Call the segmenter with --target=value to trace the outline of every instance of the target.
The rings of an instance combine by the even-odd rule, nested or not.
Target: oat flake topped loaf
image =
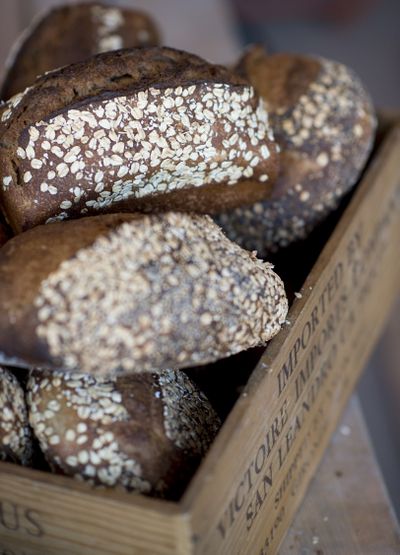
[[[3,358],[12,357],[19,359],[19,364],[66,369],[77,369],[97,375],[105,370],[117,372],[158,371],[170,367],[185,367],[207,363],[251,347],[264,344],[279,331],[287,312],[287,301],[282,281],[272,270],[272,266],[259,261],[255,256],[228,240],[208,216],[167,213],[156,215],[108,215],[38,227],[12,239],[0,250],[0,307],[0,353]]]
[[[29,465],[31,461],[33,453],[33,449],[32,436],[28,420],[28,413],[26,405],[24,391],[15,376],[8,370],[0,367],[0,460],[2,460],[19,463],[23,465]]]
[[[214,66],[193,55],[167,48],[143,48],[101,54],[86,61],[63,68],[38,79],[32,87],[9,101],[0,111],[0,186],[3,208],[12,228],[18,232],[39,224],[104,212],[180,209],[187,211],[210,213],[257,201],[268,196],[278,170],[278,147],[274,141],[264,104],[244,80],[221,66]]]
[[[120,487],[130,491],[175,498],[179,496],[216,435],[220,424],[217,416],[206,398],[184,373],[167,370],[160,374],[138,374],[111,380],[97,379],[86,374],[36,370],[32,372],[28,385],[28,400],[31,424],[43,452],[53,471],[69,475],[92,484],[110,487]]]
[[[145,13],[97,2],[88,2],[56,7],[42,15],[23,33],[13,48],[7,63],[8,70],[0,94],[0,98],[8,99],[33,84],[37,77],[49,71],[80,61],[102,52],[126,48],[144,46],[155,46],[159,44],[159,35],[155,23]]]
[[[281,170],[269,199],[220,215],[217,220],[229,237],[250,250],[255,249],[262,257],[307,236],[329,213],[337,207],[340,200],[355,184],[366,162],[372,147],[376,123],[373,106],[368,95],[357,76],[344,65],[324,59],[292,54],[276,54],[268,56],[261,47],[254,47],[245,54],[238,67],[238,71],[247,78],[266,102],[275,136],[281,148]]]

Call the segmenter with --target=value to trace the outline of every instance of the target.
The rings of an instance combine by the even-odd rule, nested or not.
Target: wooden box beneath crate
[[[268,346],[228,415],[212,447],[179,504],[116,492],[96,491],[74,480],[0,462],[0,555],[64,555],[251,554],[262,555],[276,552],[302,498],[340,416],[342,410],[380,333],[399,289],[400,277],[400,129],[386,126],[384,140],[374,154],[365,174],[301,288],[296,293],[285,328]],[[301,269],[302,256],[297,255],[293,262],[293,270]],[[232,367],[231,376],[241,369]]]

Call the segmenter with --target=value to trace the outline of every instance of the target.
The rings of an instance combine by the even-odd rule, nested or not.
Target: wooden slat
[[[16,555],[159,555],[175,553],[183,555],[187,553],[186,529],[178,508],[175,504],[148,499],[141,496],[103,491],[94,491],[90,488],[71,479],[53,476],[45,473],[19,468],[15,465],[0,463],[0,551],[9,549]]]
[[[400,222],[398,216],[400,197],[400,132],[396,129],[373,163],[302,290],[303,298],[295,302],[290,313],[291,326],[273,340],[256,371],[252,375],[248,388],[235,407],[185,498],[184,506],[192,516],[195,549],[200,553],[274,553],[278,546],[322,454],[344,405],[382,329],[387,314],[399,290],[400,276],[400,262],[396,237],[400,237]],[[296,384],[300,379],[300,372],[311,359],[313,351],[316,364],[300,395],[296,395]],[[278,376],[282,377],[282,369],[296,350],[298,360],[290,377],[285,382],[284,390],[280,392]],[[279,435],[272,450],[268,451],[267,436],[271,440],[275,420]],[[315,330],[305,348],[301,348],[301,338],[309,338],[313,312],[315,317]],[[320,353],[315,351],[324,334],[327,339]]]
[[[398,555],[400,551],[400,529],[395,517],[366,429],[358,400],[354,397],[347,408],[345,415],[331,442],[321,464],[297,513],[294,521],[280,550],[278,555],[295,555],[302,553],[333,555]]]

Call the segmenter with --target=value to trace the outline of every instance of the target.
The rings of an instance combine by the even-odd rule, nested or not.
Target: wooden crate
[[[276,552],[319,462],[344,406],[379,335],[399,289],[400,279],[400,258],[398,248],[400,233],[400,128],[388,130],[383,143],[374,155],[367,171],[291,307],[288,324],[268,346],[226,420],[209,453],[179,503],[164,502],[139,496],[113,492],[97,492],[74,480],[4,463],[0,463],[0,553],[11,555],[64,555],[251,554],[262,555]]]

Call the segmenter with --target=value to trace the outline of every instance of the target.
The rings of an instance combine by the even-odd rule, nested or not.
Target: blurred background
[[[400,0],[168,0],[127,0],[108,3],[141,8],[154,15],[162,30],[165,44],[192,51],[212,61],[223,63],[232,63],[246,44],[255,41],[263,43],[269,51],[292,51],[317,54],[338,60],[352,67],[360,76],[369,90],[378,109],[400,110]],[[385,333],[364,373],[359,389],[363,409],[382,471],[398,516],[400,516],[400,351],[399,343],[400,331],[399,302],[388,324]],[[55,0],[2,0],[0,26],[0,67],[3,67],[11,46],[20,31],[28,25],[37,13],[54,5],[65,3]]]

